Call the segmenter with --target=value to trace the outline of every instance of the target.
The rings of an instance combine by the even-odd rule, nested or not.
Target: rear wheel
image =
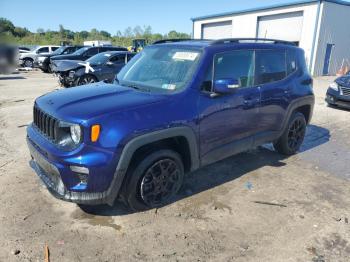
[[[295,112],[291,117],[289,121],[288,125],[281,137],[274,143],[274,147],[279,153],[287,155],[292,155],[296,153],[300,148],[300,147],[303,142],[305,136],[306,128],[306,121],[304,115],[299,112]]]
[[[172,150],[160,150],[143,157],[136,165],[136,167],[128,172],[128,180],[123,190],[124,198],[131,209],[139,211],[162,206],[170,202],[182,185],[184,174],[184,167],[180,155]]]
[[[90,75],[85,75],[81,77],[78,83],[78,85],[85,85],[97,82],[97,80],[94,76]]]

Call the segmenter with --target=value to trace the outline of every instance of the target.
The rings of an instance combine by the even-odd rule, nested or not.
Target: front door
[[[204,85],[207,90],[203,91],[200,97],[199,106],[200,132],[200,151],[203,165],[225,158],[242,149],[251,147],[253,141],[252,136],[255,132],[259,119],[260,92],[258,87],[254,87],[254,51],[250,50],[236,50],[218,54],[214,58],[214,69],[209,70],[206,83],[212,84],[215,80],[231,78],[239,80],[240,86],[231,94],[212,96],[209,95],[211,90],[208,90],[208,85]]]

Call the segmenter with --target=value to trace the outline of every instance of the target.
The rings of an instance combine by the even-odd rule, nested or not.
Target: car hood
[[[56,60],[52,61],[52,71],[55,72],[62,72],[71,70],[83,67],[82,63],[86,63],[84,61],[76,60]]]
[[[38,98],[35,103],[43,110],[47,113],[62,120],[75,122],[77,121],[82,122],[90,120],[90,119],[112,113],[129,110],[150,104],[159,102],[166,99],[166,95],[157,94],[136,90],[134,89],[113,84],[107,84],[103,82],[97,82],[99,83],[89,85],[76,87],[52,92]]]
[[[349,87],[350,87],[350,75],[348,75],[340,77],[335,80],[336,83],[342,86]]]

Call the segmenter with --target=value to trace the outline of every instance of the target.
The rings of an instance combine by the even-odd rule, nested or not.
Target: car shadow
[[[0,77],[0,80],[18,80],[27,79],[25,77],[21,76],[15,76],[13,77],[7,76],[3,77]]]
[[[344,107],[333,105],[328,105],[329,108],[338,110],[343,111],[350,112],[350,109]]]
[[[225,159],[214,164],[209,165],[187,175],[184,181],[182,188],[174,199],[170,204],[175,202],[221,185],[234,180],[250,172],[265,166],[280,167],[287,165],[284,161],[288,156],[281,155],[274,150],[272,144],[266,144],[255,149],[247,151]],[[330,134],[329,130],[319,126],[313,125],[309,125],[306,134],[304,142],[301,148],[300,153],[310,150],[328,142],[330,138]],[[130,210],[121,202],[117,200],[113,207],[105,205],[95,206],[82,206],[80,207],[83,211],[92,215],[105,216],[119,216],[134,213]]]

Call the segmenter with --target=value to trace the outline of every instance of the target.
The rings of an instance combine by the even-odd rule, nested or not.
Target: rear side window
[[[289,75],[293,73],[297,70],[297,63],[296,54],[295,50],[288,50],[287,53],[287,66],[287,75]]]
[[[285,78],[287,74],[286,63],[286,52],[283,50],[256,50],[256,68],[255,70],[256,80],[255,84],[258,85],[274,82],[281,80]]]
[[[88,56],[92,56],[98,53],[98,49],[96,48],[91,48],[84,54]]]
[[[229,78],[236,79],[239,81],[241,87],[246,87],[253,86],[254,82],[254,51],[250,50],[237,50],[235,51],[222,53],[215,56],[214,61],[214,80]]]
[[[37,53],[39,54],[44,53],[48,53],[49,51],[49,47],[45,47],[38,49]]]
[[[58,49],[60,47],[51,47],[51,50],[54,51]]]
[[[125,63],[125,55],[115,55],[114,57],[110,58],[110,62],[113,62],[115,64],[120,64]]]

